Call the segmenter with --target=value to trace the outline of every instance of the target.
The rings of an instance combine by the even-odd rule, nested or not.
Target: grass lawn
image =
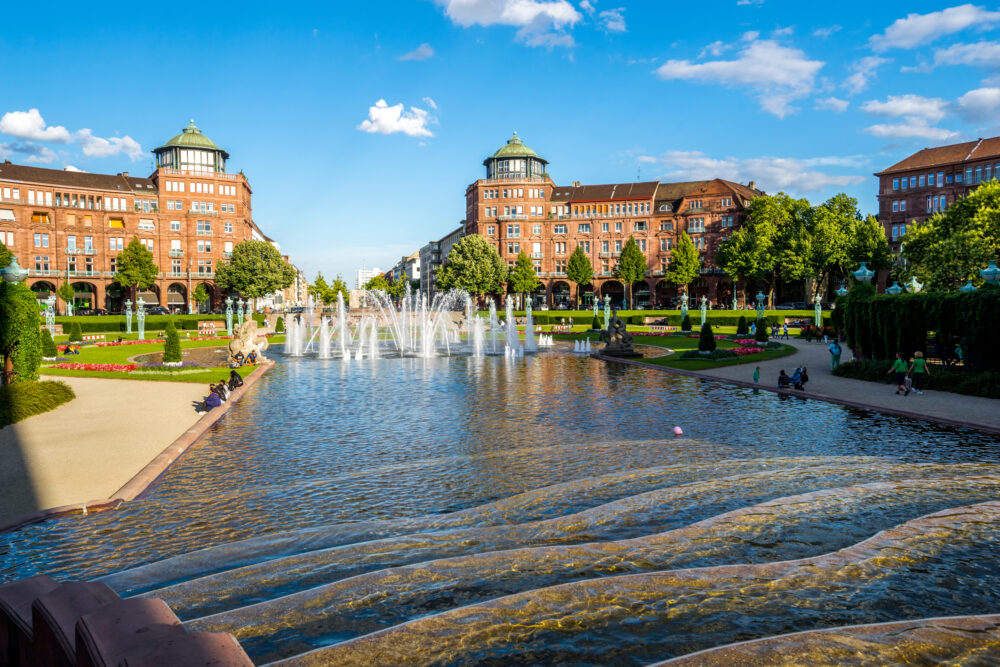
[[[768,350],[764,352],[735,358],[714,360],[690,359],[681,359],[680,354],[688,350],[698,350],[698,337],[688,338],[686,334],[667,336],[649,336],[635,331],[632,338],[635,344],[648,345],[673,349],[675,354],[642,360],[647,363],[685,370],[701,370],[726,366],[749,364],[785,356],[794,352],[795,348],[789,345],[784,345],[779,349]],[[554,334],[555,340],[577,340],[590,339],[593,345],[600,346],[598,334],[575,334]],[[740,346],[728,340],[717,340],[717,349],[732,349]],[[735,333],[735,327],[718,327],[712,329],[717,333]],[[734,331],[725,331],[730,328]]]
[[[130,363],[128,359],[136,355],[146,354],[163,350],[163,343],[142,344],[100,347],[93,345],[83,345],[80,350],[80,354],[62,358],[57,362],[43,362],[40,373],[51,376],[76,376],[155,381],[214,383],[228,376],[229,372],[228,368],[184,369],[180,372],[138,372],[88,371],[48,368],[52,364],[63,363],[123,364]],[[218,340],[188,341],[181,337],[181,349],[212,347],[219,347],[228,343],[228,339]],[[244,366],[237,370],[245,378],[254,371],[255,367]],[[279,335],[268,338],[270,345],[284,343],[284,335]]]
[[[18,422],[31,416],[47,412],[75,398],[73,390],[65,383],[54,381],[28,381],[0,387],[0,428]]]

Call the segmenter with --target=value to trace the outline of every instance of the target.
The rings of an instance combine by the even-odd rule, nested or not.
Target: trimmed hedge
[[[53,381],[41,381],[39,382],[20,382],[5,386],[0,386],[0,428],[18,422],[31,416],[46,412],[74,398],[75,394],[69,386],[61,382]]]
[[[165,329],[165,335],[164,352],[162,358],[163,362],[173,363],[182,361],[182,354],[179,337],[176,328],[172,322],[168,322]]]
[[[58,356],[58,350],[54,341],[48,328],[43,328],[41,332],[41,343],[42,355],[43,357],[52,358]]]
[[[739,336],[745,336],[749,334],[749,327],[745,316],[740,316],[737,325],[737,329],[736,334]]]
[[[75,322],[70,325],[68,337],[70,342],[83,342],[83,334],[81,325]]]
[[[83,333],[126,332],[126,323],[124,315],[109,315],[107,316],[62,316],[56,318],[56,323],[62,325],[67,333],[73,323],[79,324]],[[165,329],[167,323],[172,321],[178,330],[197,331],[199,321],[225,321],[225,315],[147,315],[145,322],[146,329],[150,331],[161,331]],[[267,316],[263,314],[254,314],[253,319],[261,326]],[[133,331],[137,331],[137,322],[133,313]]]
[[[985,371],[977,372],[966,368],[948,367],[933,365],[931,372],[925,379],[925,389],[953,392],[961,394],[991,398],[1000,398],[1000,371]],[[894,376],[888,372],[892,367],[892,360],[856,360],[842,364],[834,371],[834,375],[889,385],[894,383]]]
[[[700,335],[698,348],[700,352],[711,352],[717,349],[717,345],[710,322],[706,321],[701,330]]]
[[[274,328],[275,333],[281,333],[285,331],[285,327],[283,317],[279,316],[276,321],[275,326],[275,330]]]
[[[583,325],[593,320],[593,311],[563,311],[555,310],[545,311],[533,310],[533,317],[536,324],[559,324],[561,319],[573,319],[575,324]],[[673,322],[680,322],[680,310],[619,310],[617,315],[630,324],[643,324],[646,318],[658,318],[668,317]],[[741,318],[756,319],[756,311],[709,310],[706,314],[708,322],[715,326],[737,326]],[[770,310],[765,312],[765,317],[774,322],[783,323],[785,319],[806,319],[812,322],[814,311]],[[521,319],[525,316],[524,311],[515,311],[514,316]],[[488,319],[488,311],[479,311],[480,316]],[[598,315],[603,323],[603,309]],[[502,318],[504,313],[499,311],[498,316]],[[634,322],[633,317],[641,318]],[[207,316],[200,319],[211,319]]]

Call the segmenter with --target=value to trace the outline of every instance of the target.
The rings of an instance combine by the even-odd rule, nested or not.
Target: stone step
[[[29,664],[32,654],[32,603],[40,596],[60,586],[56,581],[45,575],[38,575],[29,578],[0,585],[0,667],[18,667]]]

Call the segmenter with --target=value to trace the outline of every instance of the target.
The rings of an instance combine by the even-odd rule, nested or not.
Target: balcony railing
[[[192,272],[190,277],[197,278],[214,278],[214,272]]]
[[[503,221],[514,220],[526,220],[529,216],[525,214],[509,214],[507,215],[502,215],[498,216],[499,220]]]
[[[30,269],[29,274],[33,276],[58,276],[62,275],[62,272],[57,270],[43,269]]]
[[[555,271],[549,273],[549,277],[566,277],[567,273],[564,271]]]
[[[218,211],[203,211],[196,209],[189,210],[189,214],[203,216],[218,216]]]
[[[186,278],[188,274],[182,271],[180,272],[167,272],[163,275],[168,278]]]
[[[612,254],[608,251],[601,251],[603,252],[599,252],[599,257],[602,258],[610,258]]]
[[[548,181],[544,178],[535,176],[529,177],[525,177],[512,174],[511,175],[503,178],[491,178],[483,179],[482,183],[485,185],[501,185],[509,183],[513,181],[519,184],[531,183],[544,184]]]
[[[184,253],[183,249],[171,249],[168,253],[168,257],[174,257],[179,258],[183,257]]]
[[[217,172],[213,170],[201,171],[160,167],[158,171],[161,175],[180,176],[188,176],[200,178],[215,178],[227,180],[239,180],[244,177],[240,174],[231,174],[223,172]]]
[[[544,255],[540,252],[532,252],[530,256],[533,259],[542,259]]]
[[[600,275],[605,277],[612,276],[613,272],[609,270],[605,270],[607,271],[602,271],[601,270]]]
[[[224,250],[223,254],[223,258],[228,259],[232,258],[232,252],[225,252]]]
[[[66,275],[73,277],[101,277],[102,273],[101,271],[69,270]]]
[[[201,236],[211,236],[213,233],[211,229],[206,230],[204,229],[200,229],[196,231],[196,235]]]

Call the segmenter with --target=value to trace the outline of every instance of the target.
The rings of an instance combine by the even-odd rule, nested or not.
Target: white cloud
[[[884,101],[871,100],[863,104],[861,108],[865,111],[877,115],[895,117],[920,118],[929,122],[937,122],[943,119],[948,109],[948,102],[940,98],[928,98],[911,94],[897,96],[891,95]]]
[[[140,144],[128,136],[122,137],[113,137],[105,138],[94,136],[90,129],[85,128],[78,131],[75,136],[81,147],[83,154],[89,157],[108,157],[120,154],[124,154],[134,161],[144,155]]]
[[[501,25],[518,27],[517,39],[530,46],[574,46],[573,38],[567,31],[582,19],[582,15],[566,0],[434,0],[437,4],[443,6],[446,15],[455,23],[463,27]]]
[[[788,27],[780,28],[775,30],[771,32],[772,37],[776,37],[789,36],[794,33],[795,27],[793,26],[786,26]]]
[[[991,87],[972,90],[959,98],[956,102],[959,112],[969,120],[973,122],[981,122],[986,121],[995,123],[1000,117],[1000,88]]]
[[[701,59],[709,55],[716,57],[721,56],[726,51],[733,47],[731,44],[727,44],[720,40],[718,40],[703,48],[699,54],[697,59]]]
[[[59,143],[70,143],[71,135],[65,127],[59,126],[46,126],[45,122],[37,108],[33,108],[28,111],[14,111],[5,113],[0,120],[0,133],[6,134],[21,139],[44,141]]]
[[[892,61],[889,59],[873,56],[867,56],[851,64],[850,69],[853,72],[847,77],[842,85],[847,91],[849,95],[855,95],[867,89],[871,82],[875,79],[877,68]]]
[[[750,42],[754,41],[758,39],[760,35],[760,31],[747,31],[740,36],[741,41],[745,41]]]
[[[414,50],[399,57],[398,60],[403,61],[407,61],[411,60],[416,61],[420,61],[428,59],[434,56],[435,52],[433,48],[427,43],[422,43]]]
[[[939,141],[950,139],[958,135],[958,133],[947,129],[930,126],[925,120],[918,118],[911,118],[899,123],[891,124],[878,124],[866,127],[863,131],[876,137],[897,139],[906,138],[918,138]]]
[[[846,157],[823,157],[806,159],[769,157],[743,158],[730,157],[722,158],[712,158],[699,151],[669,151],[659,158],[659,162],[670,169],[662,178],[692,180],[719,178],[745,183],[751,180],[756,181],[758,187],[770,192],[781,190],[802,193],[820,191],[832,186],[843,187],[864,182],[868,178],[859,174],[832,174],[817,170],[816,167],[859,168],[867,160],[856,156]]]
[[[849,104],[848,100],[842,100],[832,96],[830,97],[817,99],[815,103],[815,108],[818,110],[830,110],[840,114],[848,108]]]
[[[584,10],[588,15],[592,16],[595,12],[595,8],[593,4],[588,0],[583,0],[580,4],[580,8]]]
[[[21,159],[31,163],[50,163],[55,159],[56,155],[51,149],[38,143],[31,141],[16,141],[18,142],[0,143],[0,158],[6,159],[10,158]]]
[[[881,34],[872,36],[868,42],[875,51],[882,51],[894,48],[909,49],[932,42],[941,37],[959,32],[971,27],[982,29],[1000,21],[1000,12],[990,12],[981,7],[970,4],[966,4],[926,14],[909,13],[906,18],[898,19],[894,22]]]
[[[804,53],[797,49],[783,46],[771,40],[762,40],[749,43],[735,60],[696,63],[686,60],[670,60],[654,71],[660,78],[666,80],[680,79],[691,80],[748,88],[756,94],[762,109],[783,118],[793,110],[790,105],[792,101],[809,95],[813,89],[817,72],[825,63],[821,61],[808,60]]]
[[[764,4],[764,0],[737,0],[737,6],[760,6]]]
[[[364,120],[358,127],[359,130],[371,133],[391,134],[400,132],[415,137],[430,137],[435,136],[426,126],[434,120],[425,110],[411,106],[409,111],[405,111],[402,103],[392,106],[388,106],[384,99],[379,99],[375,105],[369,108],[368,119]]]
[[[599,13],[600,25],[605,32],[626,32],[626,25],[623,13],[625,10],[624,6],[619,8],[606,10]]]
[[[72,165],[67,164],[64,168],[64,171],[75,172],[82,172],[84,171]]]
[[[423,96],[422,101],[426,102],[428,106],[430,106],[433,110],[437,110],[438,109],[438,105],[436,103],[432,98],[428,97],[424,97]]]
[[[946,48],[936,50],[934,56],[934,65],[962,65],[979,66],[991,68],[1000,68],[1000,42],[990,42],[985,41],[971,44],[956,44]]]
[[[825,39],[829,37],[836,32],[840,31],[843,27],[839,25],[833,25],[831,26],[818,28],[813,31],[812,35],[821,39]]]

